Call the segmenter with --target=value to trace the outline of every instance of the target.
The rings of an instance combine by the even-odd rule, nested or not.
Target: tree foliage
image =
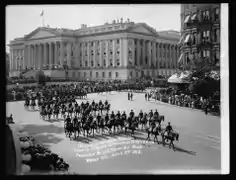
[[[196,61],[194,69],[192,75],[192,79],[188,89],[191,93],[200,95],[201,96],[206,97],[213,96],[220,88],[220,80],[217,80],[215,79],[211,76],[213,68],[212,64],[207,61],[203,59],[204,60],[200,60]]]
[[[39,70],[36,74],[36,79],[38,83],[38,84],[43,85],[45,85],[46,79],[44,72],[41,70]]]

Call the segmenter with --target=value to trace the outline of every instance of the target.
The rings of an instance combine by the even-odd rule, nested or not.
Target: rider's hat
[[[170,125],[170,122],[167,123]]]

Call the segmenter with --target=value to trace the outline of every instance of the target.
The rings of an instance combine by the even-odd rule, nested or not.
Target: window
[[[212,32],[212,42],[216,42],[216,29],[213,29]]]
[[[192,38],[192,42],[193,44],[197,44],[196,39],[197,41],[197,33],[193,33]]]
[[[210,57],[210,50],[206,50],[206,57]]]
[[[105,67],[106,65],[106,60],[104,58],[104,63],[103,63]]]
[[[132,57],[132,51],[129,49],[128,53],[130,57],[131,55]]]
[[[132,70],[130,73],[130,77],[132,77]]]
[[[207,11],[203,11],[203,20],[210,20],[210,15],[208,9]]]
[[[93,68],[94,64],[94,63],[91,59],[91,65]]]
[[[109,72],[109,78],[113,77],[112,76],[112,72]]]
[[[110,55],[114,54],[112,53],[114,52],[110,51]]]
[[[93,46],[93,42],[91,42],[91,46]]]
[[[198,17],[198,19],[201,23],[202,19],[203,13],[202,11],[199,11],[197,15]]]
[[[117,39],[117,43],[118,45],[120,41],[118,40],[120,39]]]
[[[116,78],[120,77],[119,76],[119,73],[117,71],[116,73]]]
[[[189,53],[185,53],[185,62],[188,63],[189,63],[190,59],[189,61]]]
[[[220,51],[216,51],[216,62],[215,60],[216,66],[220,66]]]
[[[220,29],[216,29],[216,42],[219,43],[220,41]]]
[[[102,72],[103,79],[105,76],[105,72]]]
[[[80,77],[80,73],[79,71],[77,77]]]
[[[120,64],[119,59],[116,60],[116,65],[119,66]]]
[[[96,73],[96,78],[100,77],[99,76],[99,73],[97,71]]]
[[[138,77],[138,72],[136,72],[136,77]]]
[[[214,16],[215,14],[215,19],[213,20],[218,21],[220,17],[220,10],[217,6],[217,8],[215,8],[215,12]]]
[[[86,60],[85,62],[85,67],[89,66],[88,65],[88,62]]]
[[[206,33],[206,42],[210,42],[210,30],[207,30]]]
[[[117,55],[118,54],[121,52],[117,51]]]
[[[147,76],[149,76],[149,71],[147,71]]]
[[[210,50],[203,50],[203,57],[210,57]]]
[[[90,77],[92,77],[92,71],[90,71]]]
[[[86,77],[86,72],[84,72],[84,77]]]

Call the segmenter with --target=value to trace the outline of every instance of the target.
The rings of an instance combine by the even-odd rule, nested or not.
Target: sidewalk
[[[193,110],[201,112],[205,112],[203,110],[192,108],[180,106],[175,105],[167,103],[157,100],[156,101],[158,103],[164,105],[171,106],[184,109]],[[154,98],[153,101],[149,101],[155,103],[155,100]]]

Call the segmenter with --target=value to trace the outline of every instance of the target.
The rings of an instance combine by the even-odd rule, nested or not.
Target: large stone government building
[[[180,42],[181,46],[181,52],[180,61],[183,67],[188,69],[189,68],[194,67],[195,62],[202,60],[210,63],[215,70],[219,70],[220,66],[220,4],[181,4],[181,38]]]
[[[180,33],[175,31],[162,31],[158,32],[144,23],[135,23],[128,20],[124,22],[121,18],[120,22],[113,21],[111,24],[107,23],[101,26],[89,27],[82,25],[80,29],[75,30],[69,29],[45,27],[40,27],[22,38],[17,38],[10,42],[10,76],[14,76],[23,70],[34,71],[38,69],[43,69],[45,74],[53,78],[63,78],[65,77],[82,80],[88,79],[93,80],[105,80],[116,79],[123,80],[139,78],[144,75],[156,77],[160,75],[170,76],[175,72],[180,54],[179,42],[180,38]]]

